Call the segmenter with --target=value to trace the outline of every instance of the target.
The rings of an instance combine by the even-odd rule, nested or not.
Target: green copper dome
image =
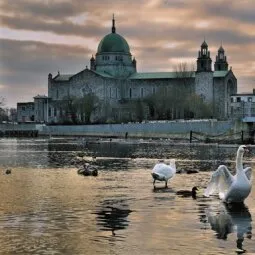
[[[108,53],[112,52],[124,53],[130,54],[130,51],[129,46],[127,42],[123,37],[116,33],[110,33],[103,38],[99,44],[97,52],[98,54],[101,53]]]

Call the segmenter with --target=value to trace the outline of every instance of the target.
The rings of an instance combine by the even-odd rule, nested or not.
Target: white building
[[[231,117],[235,119],[241,119],[246,122],[255,122],[255,89],[253,89],[253,93],[233,94],[231,97]]]

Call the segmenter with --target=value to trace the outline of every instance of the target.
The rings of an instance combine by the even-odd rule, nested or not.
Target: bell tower
[[[217,71],[226,71],[228,70],[228,66],[227,57],[225,56],[225,52],[222,46],[222,44],[218,50],[218,55],[216,56],[216,60],[214,64],[214,70]]]
[[[96,62],[94,57],[93,54],[90,60],[90,70],[96,70]]]
[[[197,65],[197,72],[210,72],[212,71],[211,67],[212,61],[210,57],[210,51],[208,51],[208,46],[205,40],[204,41],[201,46],[201,50],[198,52]]]

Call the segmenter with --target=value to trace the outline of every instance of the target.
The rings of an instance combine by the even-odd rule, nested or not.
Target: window
[[[121,56],[115,56],[115,60],[119,61],[123,61],[123,57]]]
[[[129,98],[132,98],[132,88],[130,88],[129,91]]]
[[[232,97],[231,98],[231,103],[235,102],[234,101]]]
[[[118,98],[118,89],[116,87],[115,91],[116,89],[116,98]]]
[[[25,111],[26,109],[26,107],[24,106],[22,106],[22,111]]]
[[[48,112],[48,116],[51,117],[52,111],[51,112],[51,107],[49,107]]]
[[[144,89],[142,87],[140,91],[141,98],[145,97],[144,96]]]
[[[112,96],[112,90],[110,86],[109,91],[109,98],[113,97]]]
[[[59,92],[57,88],[56,93],[56,97],[58,100],[59,96]]]
[[[241,102],[241,98],[239,97],[237,97],[236,100],[236,102]]]
[[[58,116],[57,115],[57,108],[54,108],[54,117]]]

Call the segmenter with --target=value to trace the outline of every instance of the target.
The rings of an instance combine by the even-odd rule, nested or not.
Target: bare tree
[[[177,80],[178,78],[178,88],[176,88],[176,92],[175,101],[178,102],[177,105],[180,113],[181,111],[183,116],[185,118],[190,117],[190,113],[189,104],[185,104],[185,101],[194,93],[195,93],[194,87],[195,79],[195,66],[193,63],[181,62],[175,66],[175,75]]]
[[[5,104],[5,98],[1,97],[0,98],[0,108],[2,108]]]
[[[210,104],[205,103],[202,98],[199,95],[193,94],[185,100],[185,107],[189,109],[190,113],[190,117],[195,118],[210,118],[212,115],[212,105]]]
[[[91,116],[94,111],[99,107],[99,100],[97,96],[93,93],[92,92],[83,96],[82,98],[76,99],[75,103],[77,107],[77,110],[80,112],[81,116],[81,120],[87,124],[91,123]]]
[[[5,103],[5,99],[1,97],[0,98],[0,122],[4,121],[8,121],[8,113],[4,107]]]
[[[67,122],[75,124],[77,123],[77,108],[78,110],[77,103],[77,98],[73,96],[66,96],[61,100],[56,101],[56,108],[57,106],[60,111],[60,114],[63,122]],[[64,116],[62,116],[63,112],[65,113]]]
[[[144,110],[145,112],[144,104],[141,99],[138,99],[134,101],[134,108],[135,112],[134,110],[136,116],[135,116],[137,121],[140,122],[142,122],[145,116]]]
[[[10,108],[9,111],[10,112],[9,119],[10,121],[15,122],[17,121],[17,109],[15,108]]]
[[[150,118],[153,119],[161,119],[159,120],[171,119],[173,114],[172,113],[175,102],[175,96],[171,88],[163,87],[162,87],[158,89],[158,90],[155,94],[151,95],[150,95],[144,99],[144,103],[146,103],[148,107],[149,111]]]

